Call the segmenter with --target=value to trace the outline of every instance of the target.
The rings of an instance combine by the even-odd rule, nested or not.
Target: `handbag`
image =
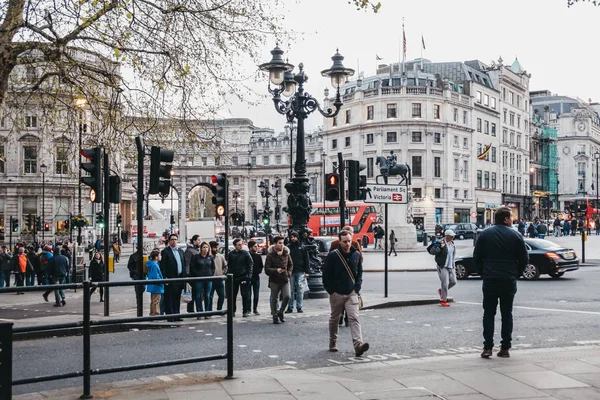
[[[182,294],[181,297],[181,301],[186,304],[191,302],[192,301],[191,288],[190,284],[186,283],[185,289]]]
[[[309,288],[307,280],[305,276],[303,275],[302,274],[298,280],[298,284],[302,292],[305,292],[309,291]]]
[[[343,257],[339,250],[340,249],[336,249],[338,256],[341,260],[345,267],[354,285],[355,283],[355,279],[353,274],[349,266],[346,261]],[[359,310],[360,310],[364,307],[362,296],[358,293],[357,292],[358,298],[358,302]]]

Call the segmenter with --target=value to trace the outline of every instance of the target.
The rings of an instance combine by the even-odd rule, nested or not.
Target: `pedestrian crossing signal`
[[[340,183],[339,179],[340,179],[339,175],[335,173],[331,173],[326,175],[326,201],[336,201],[340,199]]]

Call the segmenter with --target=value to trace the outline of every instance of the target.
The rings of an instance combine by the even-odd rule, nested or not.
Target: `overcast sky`
[[[478,59],[487,64],[501,56],[505,63],[511,64],[517,55],[524,69],[531,73],[530,90],[547,89],[555,93],[600,101],[600,80],[597,76],[599,56],[594,44],[600,35],[600,9],[586,3],[567,8],[566,0],[514,0],[492,1],[470,0],[381,0],[382,5],[380,13],[358,11],[345,0],[299,0],[298,2],[286,1],[286,18],[283,22],[292,29],[305,33],[290,48],[282,47],[291,64],[303,63],[310,78],[305,89],[320,100],[329,80],[320,76],[320,71],[331,66],[330,58],[338,46],[346,66],[365,72],[365,77],[375,73],[375,55],[384,59],[378,63],[397,62],[401,54],[402,18],[404,17],[407,42],[407,59],[419,58],[421,54],[421,33],[427,46],[422,56],[434,62],[462,61]],[[276,112],[269,97],[264,97],[260,106],[250,108],[245,104],[235,103],[219,117],[249,117],[256,126],[272,128],[281,132],[286,118]],[[322,126],[322,117],[316,112],[307,119],[307,130]],[[264,63],[270,60],[269,52],[275,45],[275,38],[264,50]],[[259,93],[266,94],[266,80],[253,85]],[[248,69],[257,67],[249,64]]]

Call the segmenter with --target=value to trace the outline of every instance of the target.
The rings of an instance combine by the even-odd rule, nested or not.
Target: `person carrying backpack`
[[[430,254],[434,255],[437,266],[438,275],[441,283],[441,288],[437,290],[440,298],[440,305],[443,307],[449,307],[450,305],[447,301],[448,290],[456,285],[455,263],[456,253],[456,249],[454,243],[455,232],[449,229],[445,231],[445,238],[440,241],[438,239],[429,246],[428,246],[427,250]]]

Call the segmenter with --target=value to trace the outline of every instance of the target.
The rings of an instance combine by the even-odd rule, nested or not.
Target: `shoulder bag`
[[[337,252],[338,256],[344,265],[353,283],[354,285],[355,283],[355,279],[353,274],[349,266],[339,250],[340,249],[336,249],[336,254]],[[363,303],[362,296],[358,293],[357,292],[358,297],[358,301],[359,309],[360,311],[363,307]]]

